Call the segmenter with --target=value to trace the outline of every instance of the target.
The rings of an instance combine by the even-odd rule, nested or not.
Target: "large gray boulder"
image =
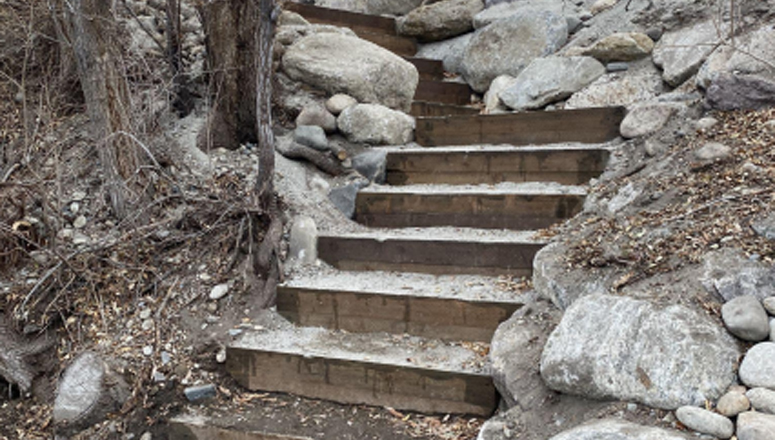
[[[656,408],[673,409],[685,405],[699,405],[708,400],[715,400],[734,382],[739,351],[735,340],[708,316],[679,305],[659,307],[648,301],[610,295],[592,295],[577,300],[566,312],[560,324],[548,339],[541,361],[541,374],[549,387],[561,392],[603,399],[616,399],[639,402]]]
[[[498,95],[505,105],[516,110],[521,110],[542,108],[546,105],[566,98],[596,80],[605,73],[605,67],[592,57],[552,57],[534,59],[517,77],[513,84]]]
[[[653,51],[652,59],[656,65],[663,69],[663,79],[670,85],[676,87],[695,74],[707,57],[714,49],[720,38],[716,20],[707,20],[687,27],[683,27],[671,32],[665,33],[657,43]]]
[[[453,38],[437,42],[419,45],[416,56],[420,58],[424,58],[442,61],[445,70],[454,73],[462,73],[462,61],[464,51],[474,34],[468,33]]]
[[[569,430],[552,437],[548,440],[687,440],[691,437],[677,431],[639,425],[628,421],[613,419],[605,419],[592,422]]]
[[[408,13],[421,5],[423,0],[368,0],[366,8],[366,13],[373,15],[404,15]]]
[[[564,17],[548,11],[525,11],[497,21],[482,29],[477,30],[463,53],[462,73],[465,79],[476,92],[485,92],[494,78],[504,74],[516,76],[534,59],[552,54],[565,44],[568,34],[567,23]]]
[[[614,106],[629,106],[633,104],[652,100],[664,91],[664,85],[660,74],[653,65],[646,65],[626,72],[606,74],[588,86],[571,96],[566,103],[566,109]]]
[[[345,93],[355,98],[360,102],[377,103],[391,108],[409,111],[419,78],[417,70],[412,64],[391,52],[372,43],[352,36],[330,33],[311,35],[300,39],[288,48],[282,59],[283,69],[293,79],[304,82],[316,88],[324,90],[330,94]]]
[[[749,259],[739,251],[732,249],[722,249],[707,254],[704,258],[700,281],[707,292],[716,295],[725,302],[741,296],[750,295],[762,300],[768,297],[775,296],[775,267],[759,261],[753,261]]]
[[[439,2],[428,4],[412,11],[399,21],[398,28],[400,34],[417,38],[422,41],[439,41],[460,35],[473,30],[473,17],[484,8],[482,0],[444,0]]]
[[[337,123],[340,131],[345,134],[351,142],[363,142],[378,145],[402,145],[412,141],[415,119],[404,113],[376,104],[356,104],[346,109],[338,116]]]

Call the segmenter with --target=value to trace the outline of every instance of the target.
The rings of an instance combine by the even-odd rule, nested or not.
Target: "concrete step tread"
[[[411,336],[368,333],[353,333],[310,327],[295,327],[290,329],[260,330],[246,332],[228,346],[230,350],[260,351],[311,358],[332,359],[341,361],[383,365],[399,368],[411,368],[484,377],[490,375],[490,368],[486,354],[488,345],[481,343],[453,343]]]
[[[536,237],[536,231],[526,230],[522,231],[457,227],[428,227],[416,228],[369,228],[368,230],[344,232],[322,231],[318,236],[333,239],[366,239],[380,242],[401,240],[402,241],[427,242],[452,242],[489,244],[493,243],[512,244],[531,244],[544,245],[548,241]]]
[[[396,186],[386,185],[371,185],[358,191],[364,195],[377,194],[391,194],[400,195],[405,194],[426,195],[447,195],[451,196],[460,195],[515,195],[538,196],[560,196],[564,195],[577,196],[587,196],[585,187],[573,185],[566,185],[550,182],[502,182],[497,184],[463,185],[439,184],[416,184]]]
[[[495,302],[517,304],[524,304],[527,299],[524,295],[504,288],[507,280],[503,278],[473,275],[437,275],[413,273],[377,271],[369,272],[341,271],[333,269],[325,269],[314,273],[298,274],[285,281],[281,286],[291,288],[315,290],[379,294],[398,296],[410,296],[478,302]]]

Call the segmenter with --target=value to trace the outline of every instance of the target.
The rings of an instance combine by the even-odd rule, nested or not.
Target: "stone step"
[[[277,311],[293,323],[303,326],[316,326],[353,332],[385,332],[456,341],[474,341],[489,342],[497,326],[524,304],[519,294],[504,288],[498,278],[477,276],[440,276],[383,272],[358,272],[327,271],[310,275],[298,275],[277,288]]]
[[[414,96],[414,100],[463,106],[469,104],[471,100],[472,89],[467,84],[434,80],[424,80],[420,79]]]
[[[381,334],[356,334],[309,327],[277,330],[253,331],[246,333],[227,346],[226,369],[239,384],[251,390],[281,392],[345,403],[384,406],[427,413],[456,413],[489,416],[497,406],[497,394],[486,364],[486,349],[474,350],[463,345],[412,337]]]
[[[458,274],[530,276],[532,272],[532,263],[535,253],[546,244],[532,238],[533,233],[528,231],[511,231],[481,230],[463,228],[422,228],[406,230],[373,230],[369,232],[328,235],[324,232],[318,236],[318,254],[321,259],[341,270],[368,271],[398,271],[435,274]]]
[[[166,438],[178,440],[313,440],[309,437],[303,437],[278,433],[268,433],[237,425],[233,423],[223,424],[220,417],[206,417],[198,415],[184,414],[172,418],[168,423]]]
[[[359,191],[356,198],[355,221],[370,227],[422,227],[445,226],[493,229],[529,230],[544,228],[572,217],[581,210],[586,193],[582,187],[540,183],[503,183],[496,185],[440,185],[370,186]]]
[[[497,146],[418,148],[389,149],[387,157],[386,182],[391,185],[431,184],[494,184],[502,182],[533,182],[542,181],[573,185],[583,184],[604,172],[610,152],[605,148],[573,144],[548,147],[527,147]]]
[[[457,115],[441,117],[418,118],[415,133],[416,143],[425,146],[476,145],[483,144],[536,145],[568,142],[591,143],[601,143],[617,138],[619,134],[619,126],[627,110],[623,107],[606,107],[600,108],[548,111],[463,116]]]

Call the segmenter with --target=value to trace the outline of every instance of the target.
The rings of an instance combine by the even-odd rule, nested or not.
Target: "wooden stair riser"
[[[373,332],[386,332],[455,341],[474,341],[489,342],[497,326],[521,307],[520,303],[471,301],[442,298],[424,297],[330,290],[306,289],[280,286],[277,295],[277,311],[296,325],[318,327],[364,333]]]
[[[592,178],[599,176],[604,171],[609,155],[608,150],[558,150],[547,149],[538,151],[446,151],[442,154],[431,151],[406,153],[399,151],[389,152],[387,157],[386,176],[386,183],[392,185],[427,184],[496,184],[502,182],[534,182],[542,181],[573,185],[585,184]]]
[[[467,84],[451,82],[420,80],[414,96],[414,100],[419,101],[432,102],[462,106],[470,104],[472,91]]]
[[[497,395],[492,379],[488,376],[377,364],[373,363],[315,357],[292,354],[268,352],[229,347],[227,351],[226,369],[239,384],[251,390],[285,392],[343,403],[389,406],[398,409],[441,414],[454,413],[471,414],[485,417],[491,415],[497,404]]]
[[[367,226],[378,227],[425,227],[444,226],[467,227],[494,229],[531,230],[544,228],[572,217],[581,210],[585,196],[573,195],[472,194],[428,194],[359,192],[356,201],[356,221]]]
[[[321,259],[341,270],[366,270],[399,271],[436,274],[458,274],[530,276],[532,272],[532,263],[534,256],[544,244],[532,243],[403,240],[399,239],[381,240],[370,238],[358,238],[327,236],[320,236],[318,240],[318,254]]]
[[[529,112],[492,115],[466,116],[453,116],[434,118],[418,118],[415,133],[416,143],[426,146],[476,145],[481,144],[537,145],[570,142],[589,143],[601,143],[609,141],[619,136],[619,126],[625,114],[625,107],[610,107],[572,110]]]
[[[444,81],[444,69],[443,62],[435,60],[412,57],[405,58],[416,67],[418,71],[421,80],[436,81]]]
[[[257,432],[243,431],[236,429],[230,429],[209,425],[194,424],[173,420],[169,424],[167,438],[177,440],[313,440],[308,437],[302,437],[280,434],[272,434]]]
[[[457,105],[445,104],[413,100],[410,114],[415,117],[439,117],[451,115],[475,115],[479,114],[479,109],[473,107],[469,107]]]

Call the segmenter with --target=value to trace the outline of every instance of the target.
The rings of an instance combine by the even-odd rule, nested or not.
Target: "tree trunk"
[[[99,156],[104,174],[105,184],[114,214],[120,218],[126,217],[131,204],[142,196],[138,171],[141,163],[140,147],[133,142],[128,133],[132,132],[128,86],[119,63],[120,55],[116,25],[111,9],[112,2],[100,0],[71,0],[63,3],[65,12],[67,30],[75,57],[80,80],[92,126],[94,140],[98,143]]]
[[[173,76],[173,97],[172,106],[177,112],[179,116],[184,117],[190,113],[193,108],[194,103],[190,91],[187,77],[183,69],[182,60],[181,37],[182,30],[181,25],[180,0],[167,0],[166,4],[167,54]]]

